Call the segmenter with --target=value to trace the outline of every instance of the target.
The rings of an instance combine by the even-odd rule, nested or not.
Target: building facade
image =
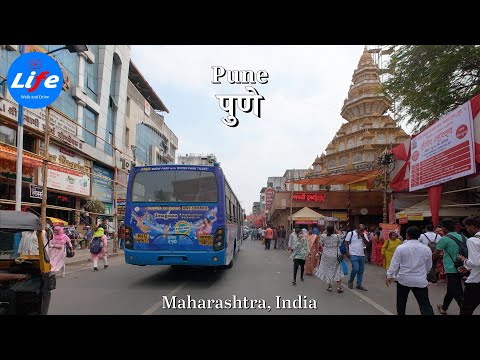
[[[190,154],[180,155],[178,157],[178,164],[198,165],[202,165],[211,166],[218,160],[214,154],[200,154],[188,153]]]
[[[342,125],[321,156],[316,158],[311,167],[302,174],[284,173],[287,179],[298,178],[304,176],[308,178],[325,177],[350,173],[359,173],[359,180],[361,172],[379,168],[377,160],[383,151],[405,141],[409,137],[395,122],[388,113],[393,101],[381,92],[380,71],[366,47],[353,74],[350,88],[340,113],[347,122]],[[288,225],[290,212],[294,213],[304,207],[309,207],[325,216],[340,218],[343,226],[351,228],[357,224],[376,225],[381,222],[383,211],[383,189],[371,187],[366,180],[348,185],[304,185],[287,183],[286,188],[291,191],[277,192],[268,219],[275,225]],[[291,186],[295,187],[293,192]]]
[[[151,165],[171,163],[175,163],[176,152],[178,148],[178,139],[165,123],[164,114],[169,112],[167,108],[134,64],[130,61],[127,96],[125,126],[124,131],[123,153],[127,155],[125,158],[121,157],[120,161],[123,169],[130,169],[129,159],[133,159],[136,165]]]
[[[42,158],[48,158],[47,187],[47,216],[59,218],[71,224],[77,224],[83,219],[87,221],[83,208],[88,199],[102,200],[106,208],[105,215],[113,216],[120,208],[115,209],[115,194],[119,200],[125,193],[128,171],[122,164],[133,162],[133,154],[126,145],[136,145],[136,123],[131,114],[131,93],[137,90],[131,80],[130,45],[88,45],[88,52],[72,53],[66,50],[56,51],[50,55],[60,64],[64,77],[63,90],[57,100],[47,109],[24,109],[24,149],[22,199],[23,208],[30,207],[40,213],[41,199],[36,191],[43,183]],[[9,94],[5,81],[9,67],[20,54],[20,45],[0,45],[0,125],[0,206],[4,209],[14,209],[16,166],[16,144],[19,110],[18,105]],[[164,124],[155,128],[162,135],[159,143],[147,130],[143,134],[145,138],[149,135],[153,143],[164,150],[161,160],[173,162],[178,144],[176,136]],[[25,51],[47,52],[61,48],[61,45],[27,45]],[[50,128],[47,150],[44,139],[47,120]],[[142,121],[147,124],[155,123],[156,119]],[[149,157],[146,162],[157,161],[156,157]],[[147,106],[142,102],[142,109]],[[156,113],[152,110],[151,116]]]
[[[341,126],[332,140],[328,145],[324,153],[315,159],[312,165],[313,169],[308,172],[307,176],[329,175],[352,171],[357,171],[374,169],[377,165],[377,160],[385,148],[392,148],[410,137],[395,122],[387,111],[391,108],[392,101],[387,95],[381,92],[380,70],[374,62],[366,47],[352,76],[352,82],[347,97],[341,110],[341,115],[347,122]]]

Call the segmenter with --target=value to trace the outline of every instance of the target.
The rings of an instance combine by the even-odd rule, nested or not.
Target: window
[[[92,100],[97,101],[98,87],[97,82],[98,84],[98,67],[100,62],[103,62],[103,60],[99,59],[99,45],[87,45],[89,50],[95,55],[95,61],[92,65],[85,61],[84,89],[85,87],[87,94]]]
[[[348,148],[351,148],[355,146],[354,141],[353,137],[352,139],[351,137],[348,141]]]
[[[127,126],[125,129],[125,136],[124,143],[127,149],[128,149],[130,145],[129,144],[129,129]]]
[[[9,145],[16,146],[16,130],[10,128],[2,125],[0,125],[0,142],[4,143]]]
[[[361,136],[357,139],[357,145],[362,145],[363,144],[363,140]]]
[[[135,175],[131,197],[131,201],[136,202],[216,202],[218,197],[216,176],[213,172],[201,171],[192,171],[178,170],[176,171],[156,171],[140,172]]]
[[[357,130],[357,124],[353,124],[352,127],[352,132],[358,131]]]
[[[379,143],[383,143],[381,144],[385,143],[386,139],[385,138],[385,134],[378,134],[377,137],[377,142]]]
[[[344,166],[348,164],[349,163],[349,159],[347,157],[343,157],[340,161],[339,164],[340,166]]]
[[[363,156],[362,158],[362,154],[356,154],[353,158],[352,162],[355,163],[357,163],[362,162]]]
[[[329,168],[333,168],[336,167],[336,162],[335,160],[331,160],[330,162],[329,160],[328,166]]]
[[[369,161],[370,162],[374,160],[374,154],[370,152],[369,152],[364,155],[365,161]]]
[[[345,145],[342,141],[339,145],[339,151],[341,151],[345,150]]]
[[[126,110],[126,117],[130,118],[130,99],[131,98],[127,97]]]
[[[84,122],[83,126],[88,130],[92,132],[93,134],[90,133],[86,131],[84,133],[84,138],[86,143],[94,147],[96,147],[96,143],[97,123],[97,118],[96,114],[95,114],[87,108],[85,108],[84,111]]]

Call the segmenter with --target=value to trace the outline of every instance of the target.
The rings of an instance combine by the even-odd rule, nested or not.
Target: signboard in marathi
[[[409,182],[409,191],[414,191],[426,188],[474,173],[476,171],[473,132],[473,121],[470,101],[466,102],[440,119],[435,123],[419,134],[411,140],[411,152],[410,163],[411,168]]]
[[[83,144],[77,136],[77,127],[76,123],[64,116],[54,111],[50,111],[50,136],[57,138],[64,143],[77,149],[82,150]],[[38,109],[24,109],[24,124],[28,127],[43,132],[45,131],[46,117],[46,112],[45,108],[40,108]]]
[[[293,195],[293,201],[300,202],[300,201],[305,202],[324,202],[326,194],[324,193],[297,193]]]
[[[389,233],[393,231],[395,231],[398,235],[400,234],[400,230],[401,228],[399,224],[392,224],[380,223],[379,225],[382,229],[382,234],[383,238],[385,241],[389,239]]]
[[[271,188],[267,188],[265,192],[266,204],[266,210],[269,210],[271,205],[272,204],[275,193],[275,190]]]
[[[49,159],[53,164],[57,163],[66,167],[58,167],[53,165],[49,165],[47,183],[48,188],[60,190],[86,196],[90,196],[90,178],[91,168],[90,161],[82,157],[67,149],[50,144],[49,149]],[[42,176],[42,172],[39,172],[39,184],[43,184]]]
[[[343,213],[333,212],[332,215],[332,217],[337,218],[341,221],[347,221],[348,219],[348,215],[347,213]]]

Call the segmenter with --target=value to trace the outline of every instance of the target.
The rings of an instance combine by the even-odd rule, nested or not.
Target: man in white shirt
[[[459,272],[464,273],[470,270],[470,274],[465,282],[464,295],[464,299],[460,309],[460,315],[472,315],[475,310],[480,304],[480,217],[476,216],[471,216],[464,219],[463,223],[469,233],[474,236],[467,239],[468,257],[467,259],[460,255],[457,256],[460,260],[464,261],[464,265],[458,269]]]
[[[397,247],[393,255],[386,277],[386,285],[389,286],[396,274],[397,286],[397,315],[405,315],[407,300],[411,289],[419,305],[421,315],[434,315],[433,309],[430,303],[428,295],[428,289],[427,272],[429,272],[432,266],[432,253],[429,247],[418,241],[421,234],[419,227],[408,227],[406,234],[407,242]]]
[[[353,281],[357,275],[357,284],[356,288],[362,290],[367,291],[367,289],[362,286],[363,276],[364,271],[365,267],[365,257],[364,248],[369,242],[368,238],[365,234],[365,227],[363,224],[359,224],[356,230],[348,232],[345,237],[346,256],[351,260],[352,268],[350,278],[347,286],[351,289],[353,288]]]

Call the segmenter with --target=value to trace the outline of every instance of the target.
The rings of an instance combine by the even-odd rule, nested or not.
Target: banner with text
[[[476,171],[475,162],[473,131],[473,122],[470,102],[466,102],[440,119],[435,123],[419,134],[411,140],[411,156],[410,161],[411,167],[409,187],[410,192],[426,188],[474,173]]]
[[[49,159],[53,164],[57,163],[69,168],[53,166],[55,165],[49,165],[48,170],[47,187],[51,189],[55,189],[73,193],[86,196],[90,196],[90,178],[91,166],[90,161],[65,148],[50,144],[49,149]],[[41,170],[39,172],[39,176],[38,185],[43,183]]]
[[[384,240],[388,240],[389,238],[389,233],[393,231],[395,231],[399,236],[401,227],[399,224],[392,224],[380,223],[379,225],[382,229],[382,235]]]

